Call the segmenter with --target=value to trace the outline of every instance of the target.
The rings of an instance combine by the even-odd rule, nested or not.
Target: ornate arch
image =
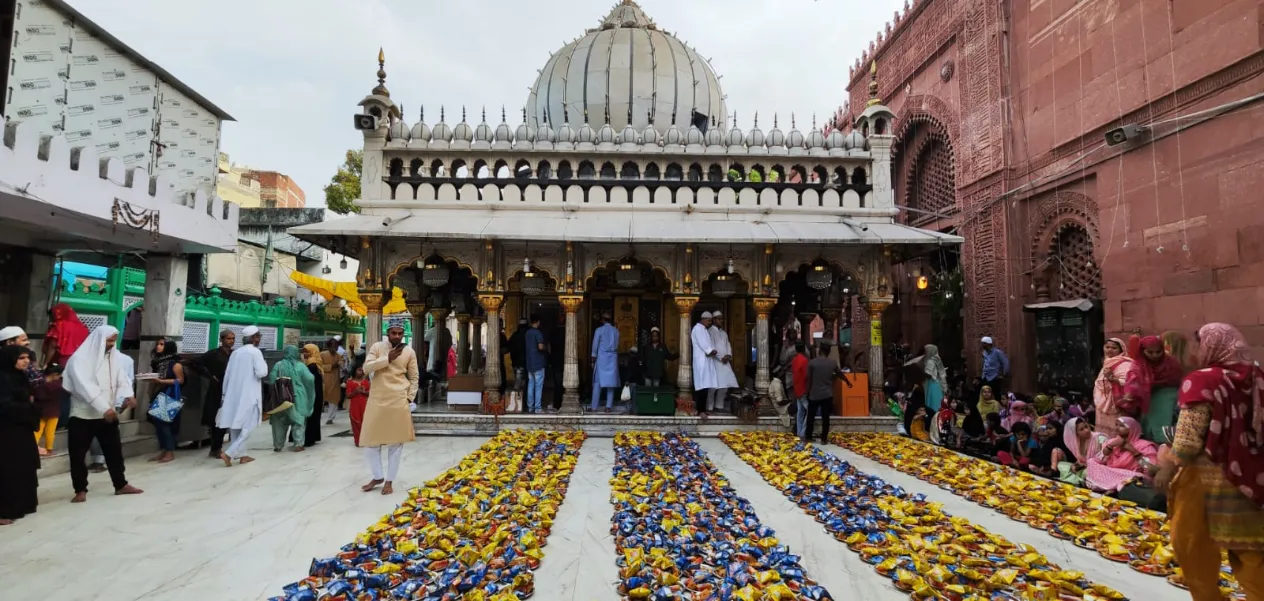
[[[932,132],[939,132],[946,138],[948,150],[956,157],[955,142],[960,139],[959,119],[956,110],[946,102],[934,95],[922,94],[909,96],[905,101],[893,129],[895,143],[892,147],[892,161],[896,160],[910,131],[917,125],[927,125]],[[965,161],[954,159],[954,177],[957,188],[964,182],[963,168]]]
[[[1097,222],[1098,208],[1095,202],[1087,196],[1078,192],[1061,190],[1040,198],[1028,221],[1027,232],[1033,237],[1030,253],[1033,263],[1039,263],[1043,260],[1061,228],[1069,224],[1079,225],[1088,233],[1096,250],[1100,237]]]
[[[436,256],[442,259],[447,263],[451,263],[461,269],[468,270],[472,279],[475,283],[478,289],[481,285],[482,280],[478,271],[477,267],[457,256],[447,255],[437,251],[433,251],[424,255],[417,255],[405,261],[396,264],[390,271],[385,279],[387,286],[392,286],[395,279],[403,270],[416,266],[417,262],[432,256]]]

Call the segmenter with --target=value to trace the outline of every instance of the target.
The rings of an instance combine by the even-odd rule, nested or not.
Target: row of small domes
[[[608,122],[595,131],[588,122],[575,129],[565,122],[556,132],[546,123],[538,128],[524,121],[512,133],[502,111],[502,122],[494,131],[486,121],[485,112],[480,125],[472,127],[463,119],[454,129],[447,125],[442,114],[439,123],[432,128],[424,122],[424,111],[420,121],[410,128],[401,118],[390,126],[391,139],[426,142],[432,141],[506,143],[521,141],[557,143],[699,145],[711,147],[784,147],[788,148],[864,150],[867,145],[863,135],[855,130],[846,135],[836,129],[827,133],[814,127],[806,136],[793,126],[788,134],[782,132],[774,122],[774,128],[766,134],[758,128],[757,121],[754,128],[744,134],[739,127],[711,127],[704,133],[694,124],[684,131],[674,124],[662,135],[650,123],[639,133],[630,125],[617,133]]]

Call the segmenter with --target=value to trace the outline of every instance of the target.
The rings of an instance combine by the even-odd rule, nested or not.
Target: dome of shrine
[[[725,98],[716,74],[707,61],[673,35],[659,29],[633,0],[621,0],[597,27],[553,53],[540,71],[527,100],[529,121],[537,127],[545,123],[558,130],[565,121],[582,124],[586,115],[599,119],[608,114],[613,131],[622,131],[629,125],[640,131],[651,124],[664,135],[675,120],[682,132],[694,123],[705,129],[714,119],[717,127],[725,126]]]

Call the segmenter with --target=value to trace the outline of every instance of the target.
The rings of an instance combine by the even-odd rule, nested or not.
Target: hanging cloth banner
[[[292,271],[289,276],[295,283],[319,295],[327,301],[336,298],[344,299],[351,310],[362,316],[367,315],[367,308],[360,299],[355,282],[335,282],[312,276],[296,271]],[[403,291],[396,287],[392,291],[391,299],[382,310],[382,315],[392,315],[407,312]]]

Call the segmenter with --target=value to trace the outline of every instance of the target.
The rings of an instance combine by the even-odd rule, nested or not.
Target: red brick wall
[[[261,197],[265,204],[280,208],[305,208],[305,195],[302,189],[288,176],[272,171],[251,171],[248,176],[260,182],[261,188]]]
[[[1016,381],[1029,387],[1035,371],[1020,358],[1033,356],[1031,319],[1020,311],[1025,303],[1059,298],[1058,279],[1069,275],[1039,271],[1060,228],[1070,224],[1089,232],[1104,291],[1105,324],[1108,332],[1192,330],[1209,321],[1226,321],[1242,328],[1254,346],[1264,347],[1264,218],[1264,110],[1256,104],[1173,133],[1171,125],[1154,127],[1155,142],[1100,150],[1104,132],[1123,123],[1153,123],[1264,92],[1264,18],[1264,5],[1258,0],[1046,0],[995,3],[983,0],[922,0],[877,48],[847,86],[853,108],[868,100],[868,62],[877,56],[880,97],[898,114],[895,186],[902,205],[914,151],[900,152],[932,129],[951,139],[958,201],[949,219],[936,220],[926,227],[958,227],[967,240],[961,251],[966,291],[966,349],[982,334],[994,335],[1015,357]],[[902,338],[916,344],[929,341],[929,326],[902,314]]]

